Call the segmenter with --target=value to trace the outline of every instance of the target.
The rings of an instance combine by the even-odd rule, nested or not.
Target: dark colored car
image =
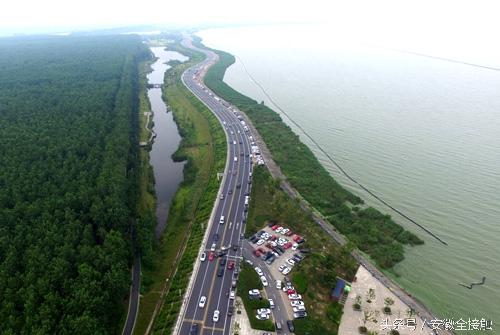
[[[228,316],[232,316],[234,312],[234,306],[229,306],[227,314]]]
[[[225,266],[226,264],[226,258],[224,257],[222,258],[221,258],[219,262],[220,266]]]
[[[219,239],[219,234],[217,233],[216,233],[213,235],[213,239],[216,243]]]
[[[236,187],[238,189],[242,188],[241,187],[241,184],[237,184]]]
[[[229,188],[228,193],[230,196],[233,192],[233,190],[231,189],[230,190]]]
[[[222,277],[224,272],[224,267],[220,267],[217,273],[217,275],[218,277]]]
[[[295,330],[294,326],[293,321],[289,320],[288,319],[287,324],[288,328],[290,332],[294,332],[294,328]]]
[[[239,245],[235,244],[232,246],[233,250],[233,251],[237,251],[238,250],[238,246]]]
[[[194,323],[191,327],[190,331],[190,335],[196,335],[198,334],[199,326],[197,323]]]

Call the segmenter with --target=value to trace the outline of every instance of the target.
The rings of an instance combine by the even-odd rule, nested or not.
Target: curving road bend
[[[228,312],[235,302],[229,296],[233,281],[237,278],[234,274],[234,270],[229,270],[227,266],[220,266],[220,258],[216,258],[210,261],[208,256],[213,243],[218,253],[223,247],[228,247],[226,258],[226,262],[235,262],[235,268],[239,268],[239,264],[241,260],[243,236],[246,219],[245,197],[251,193],[251,174],[253,164],[251,154],[251,133],[237,117],[239,113],[235,108],[217,96],[204,85],[203,80],[206,70],[218,60],[218,56],[212,51],[198,48],[193,46],[189,37],[183,40],[183,46],[202,52],[206,56],[205,60],[186,70],[182,76],[182,81],[187,88],[214,113],[223,126],[228,143],[228,157],[218,200],[215,205],[200,252],[206,252],[207,259],[203,262],[198,259],[191,279],[177,323],[174,334],[189,335],[192,328],[196,323],[199,335],[226,335],[230,333],[231,327],[231,317]],[[206,302],[203,308],[198,307],[201,296],[206,296]],[[215,310],[219,311],[219,319],[214,322],[213,318]],[[224,223],[219,223],[224,216]]]

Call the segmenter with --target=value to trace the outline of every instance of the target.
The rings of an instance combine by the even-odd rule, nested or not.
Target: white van
[[[219,223],[222,224],[224,224],[225,220],[224,216],[221,216],[220,219]]]
[[[234,158],[234,162],[238,162],[236,161],[238,160],[236,156]]]

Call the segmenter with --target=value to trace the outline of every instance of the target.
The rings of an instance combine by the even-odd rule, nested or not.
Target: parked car
[[[292,247],[292,243],[290,242],[286,242],[283,246],[284,249],[288,249]]]
[[[282,272],[284,275],[288,275],[286,274],[290,273],[291,269],[290,268],[285,266],[285,267]]]
[[[228,316],[232,316],[234,313],[234,306],[229,306],[227,314]]]
[[[270,316],[268,315],[270,314],[261,313],[263,314],[257,314],[256,317],[257,319],[262,321],[264,320],[268,320]]]
[[[257,249],[256,248],[253,252],[253,253],[255,256],[256,257],[260,257],[261,256],[261,252]]]
[[[292,259],[287,259],[286,262],[287,263],[292,266],[294,266],[296,264],[294,260]]]
[[[206,254],[207,253],[203,252],[200,257],[200,259],[203,263],[206,259]]]
[[[296,312],[306,311],[305,306],[296,306],[292,308],[293,312],[298,313]]]
[[[290,332],[294,332],[295,328],[294,327],[293,321],[289,320],[288,319],[287,324],[288,328]]]
[[[262,271],[259,267],[255,267],[255,270],[259,276],[263,276],[263,272]]]
[[[253,290],[249,290],[249,295],[252,296],[260,295],[260,291],[257,289],[251,289]]]
[[[292,246],[292,250],[295,250],[293,251],[297,250],[297,249],[299,245],[298,243],[293,243]]]
[[[235,298],[235,291],[230,291],[229,298],[229,299],[234,300]]]
[[[290,302],[292,307],[304,306],[304,302],[300,300],[293,300]]]
[[[260,308],[256,310],[257,314],[271,314],[271,310],[268,308]]]
[[[299,294],[291,294],[287,296],[289,297],[288,298],[291,300],[302,300],[302,296]]]
[[[260,279],[264,287],[267,287],[268,286],[268,282],[265,276],[261,275],[263,276],[260,276]]]
[[[199,308],[204,308],[205,304],[206,304],[206,300],[207,300],[206,296],[201,296],[199,303]]]

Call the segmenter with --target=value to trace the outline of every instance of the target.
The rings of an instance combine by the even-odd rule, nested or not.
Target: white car
[[[277,289],[281,289],[282,288],[282,284],[281,280],[276,280],[276,287]]]
[[[265,243],[265,240],[261,239],[259,239],[256,244],[259,246]]]
[[[284,275],[288,275],[286,274],[290,273],[291,269],[288,267],[286,265],[282,272]]]
[[[286,228],[287,229],[283,229],[280,233],[283,235],[284,235],[290,231],[290,229]]]
[[[235,298],[235,291],[230,291],[229,298],[229,299],[234,300]]]
[[[213,316],[213,320],[214,324],[216,322],[218,322],[219,318],[219,314],[220,314],[219,310],[215,310]]]
[[[297,249],[299,245],[298,243],[293,243],[292,248],[290,248],[294,251],[297,250]]]
[[[204,308],[205,304],[206,304],[206,300],[207,300],[206,296],[201,296],[199,303],[199,308]]]
[[[302,296],[299,294],[289,294],[288,297],[291,300],[302,300]]]
[[[216,244],[214,242],[211,246],[210,250],[213,252],[213,250],[214,252],[216,248]]]
[[[249,295],[254,296],[260,295],[260,291],[257,289],[251,289],[253,290],[249,290]]]
[[[270,314],[271,312],[272,311],[268,308],[260,308],[258,309],[257,310],[257,314]]]
[[[305,306],[303,301],[299,300],[293,300],[290,302],[292,307],[294,307]]]
[[[259,267],[255,267],[255,270],[259,276],[263,276],[263,272],[262,271]]]
[[[273,309],[275,308],[275,306],[274,302],[272,298],[270,298],[268,299],[270,306],[270,308]]]
[[[236,141],[233,141],[233,145],[236,145]]]
[[[278,244],[274,241],[270,241],[269,243],[270,243],[272,247],[276,247],[277,245]]]
[[[294,313],[296,313],[302,311],[306,311],[305,306],[296,306],[292,308]]]
[[[280,233],[286,228],[282,227],[279,227],[276,229],[276,233]]]
[[[265,276],[261,275],[263,276],[260,276],[261,281],[264,287],[267,287],[268,286],[268,282]]]
[[[307,315],[307,313],[305,312],[300,312],[298,313],[293,313],[293,315],[295,319],[302,318],[306,317]]]
[[[206,259],[206,254],[207,253],[203,252],[200,257],[200,259],[203,263]]]
[[[257,314],[256,317],[257,319],[262,321],[263,320],[268,320],[270,316],[269,314],[263,313],[261,314]]]
[[[289,265],[294,266],[295,265],[295,261],[292,259],[287,259],[286,261]]]

